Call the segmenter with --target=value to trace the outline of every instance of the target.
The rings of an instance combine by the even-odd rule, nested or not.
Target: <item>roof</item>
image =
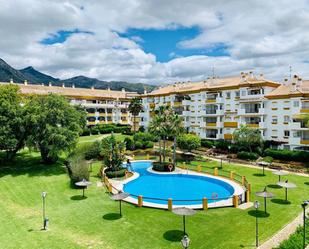
[[[242,73],[240,76],[229,77],[223,78],[211,78],[201,82],[180,82],[160,88],[142,96],[146,97],[166,95],[175,94],[186,94],[198,92],[203,91],[215,91],[229,89],[236,89],[242,87],[255,87],[268,85],[277,88],[281,84],[279,83],[264,79],[262,76],[258,77],[251,77],[247,74]]]
[[[47,86],[28,84],[17,84],[20,88],[22,94],[28,95],[32,94],[45,95],[52,93],[74,98],[83,98],[106,99],[127,99],[139,95],[135,92],[127,92],[123,91],[105,90],[96,89],[78,88],[67,87],[51,86]],[[0,82],[0,84],[8,84]]]
[[[301,97],[309,97],[309,80],[304,80],[303,82],[301,79],[298,81],[296,81],[281,85],[277,88],[267,95],[264,97],[269,98],[282,98]]]

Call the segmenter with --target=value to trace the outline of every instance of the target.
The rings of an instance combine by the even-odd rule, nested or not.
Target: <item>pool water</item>
[[[147,161],[140,162],[132,162],[132,169],[140,174],[140,176],[134,180],[129,182],[124,185],[124,191],[134,196],[142,195],[144,200],[145,201],[160,204],[167,204],[167,199],[172,198],[174,205],[191,205],[202,204],[202,200],[204,197],[208,198],[208,202],[215,202],[212,197],[216,197],[221,200],[226,199],[232,196],[234,192],[234,188],[229,184],[223,181],[206,176],[202,176],[186,174],[158,174],[147,171],[147,168],[151,167],[151,162]]]

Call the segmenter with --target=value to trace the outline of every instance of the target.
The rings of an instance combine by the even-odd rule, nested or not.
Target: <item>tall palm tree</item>
[[[164,127],[162,126],[163,120],[163,116],[161,115],[158,115],[154,116],[150,123],[149,127],[148,128],[149,132],[155,136],[159,139],[159,158],[160,164],[162,161],[162,146],[161,141],[163,136],[164,138]]]
[[[136,131],[136,118],[143,109],[143,106],[140,98],[136,97],[134,98],[133,98],[129,105],[128,109],[131,113],[133,116],[133,128],[134,134]]]
[[[170,116],[170,124],[171,122],[170,132],[169,134],[174,137],[173,146],[173,164],[176,165],[176,152],[177,138],[180,134],[184,132],[183,124],[182,121],[183,121],[181,117],[177,114],[174,113],[174,114]]]

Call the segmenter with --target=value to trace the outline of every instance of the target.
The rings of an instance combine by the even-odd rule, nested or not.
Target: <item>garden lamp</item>
[[[181,241],[183,247],[186,249],[189,247],[190,241],[189,237],[186,235],[184,235]]]

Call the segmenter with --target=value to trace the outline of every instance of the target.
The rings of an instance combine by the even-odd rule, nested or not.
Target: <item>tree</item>
[[[156,111],[155,109],[155,114],[156,114],[150,123],[149,128],[150,133],[154,134],[155,136],[159,138],[159,146],[160,158],[160,162],[162,162],[162,155],[163,157],[163,161],[165,161],[166,155],[166,141],[168,137],[174,137],[173,156],[173,163],[175,163],[176,159],[176,145],[177,141],[176,137],[182,132],[182,119],[176,114],[175,113],[173,109],[167,106],[159,106],[159,107]],[[161,141],[163,142],[163,146],[162,147]]]
[[[133,117],[133,131],[136,132],[136,118],[143,109],[143,106],[140,98],[134,97],[136,98],[133,98],[129,105],[128,110],[132,113]]]
[[[19,87],[15,85],[10,84],[8,85],[1,85],[0,88],[0,150],[6,151],[6,156],[9,161],[16,155],[17,151],[21,149],[25,145],[26,132],[25,125],[23,117],[23,111],[22,98],[19,92]]]
[[[122,168],[122,164],[125,159],[125,154],[124,156],[125,148],[125,143],[120,141],[117,141],[113,133],[112,134],[112,135],[108,137],[102,139],[101,146],[102,150],[101,151],[101,155],[103,158],[103,164],[107,167],[109,171],[118,171]]]
[[[243,147],[247,149],[249,149],[250,152],[252,152],[252,148],[257,147],[261,147],[263,142],[261,135],[259,130],[257,129],[250,128],[245,125],[241,125],[239,129],[235,130],[233,134],[233,138],[235,142],[238,146]]]
[[[182,149],[188,150],[189,152],[200,147],[201,145],[201,139],[197,135],[191,134],[184,134],[178,137],[178,147]]]
[[[170,125],[169,135],[173,137],[174,137],[173,146],[173,164],[177,163],[176,162],[176,155],[177,137],[181,134],[182,134],[184,129],[183,128],[182,118],[177,114],[173,113],[174,114],[169,116],[170,123],[171,127]]]
[[[47,164],[54,163],[62,152],[67,152],[72,150],[76,145],[80,134],[86,124],[86,112],[79,107],[72,106],[65,97],[53,94],[46,95],[35,95],[28,98],[25,102],[25,119],[28,126],[31,127],[29,136],[27,140],[29,145],[40,150],[41,155],[43,162]]]

